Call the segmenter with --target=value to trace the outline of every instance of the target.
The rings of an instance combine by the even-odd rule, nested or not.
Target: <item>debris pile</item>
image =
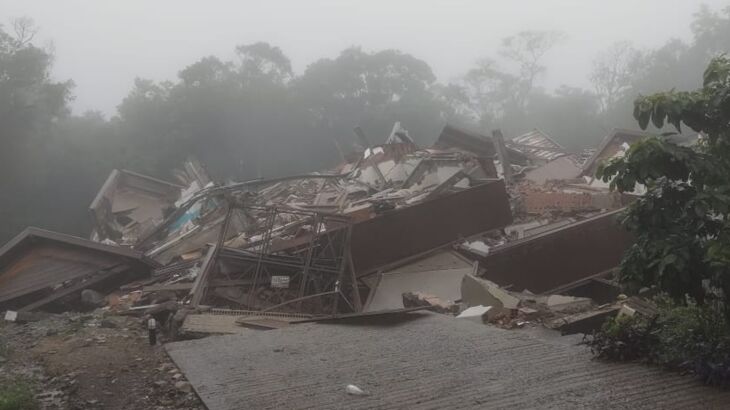
[[[618,212],[638,194],[622,196],[609,192],[608,185],[591,177],[597,163],[624,154],[627,144],[644,134],[617,129],[592,153],[571,153],[538,129],[506,141],[498,130],[490,138],[447,125],[430,148],[421,148],[397,122],[384,144],[372,144],[359,127],[355,131],[363,148],[329,170],[302,175],[226,183],[215,182],[193,158],[174,171],[175,183],[123,170],[113,171],[90,206],[93,229],[89,240],[30,227],[0,249],[0,306],[7,322],[34,323],[46,320],[48,312],[95,312],[104,334],[88,343],[103,344],[115,331],[125,337],[133,322],[139,339],[146,323],[154,323],[164,341],[215,334],[238,334],[282,328],[313,321],[381,320],[415,310],[427,309],[450,316],[511,329],[540,325],[568,334],[591,331],[613,314],[650,314],[651,309],[635,298],[619,298],[621,290],[614,281],[615,268],[634,239],[615,222]],[[156,389],[173,398],[190,397],[191,386],[179,378],[155,383]],[[116,323],[109,316],[129,321]]]
[[[467,274],[483,277],[511,290],[545,292],[601,274],[614,267],[630,239],[610,222],[612,211],[625,205],[626,200],[594,184],[586,175],[598,161],[618,155],[633,134],[621,129],[609,136],[585,163],[585,155],[572,154],[539,129],[506,141],[497,130],[491,139],[447,125],[431,148],[419,148],[398,122],[384,144],[374,145],[358,127],[355,131],[364,150],[325,172],[223,184],[212,181],[201,164],[191,159],[173,172],[176,182],[169,182],[124,170],[113,171],[90,206],[94,227],[89,241],[31,228],[0,249],[0,297],[1,308],[20,311],[80,309],[104,306],[113,311],[155,315],[162,321],[206,308],[225,309],[238,312],[270,312],[322,315],[404,308],[402,293],[427,293],[451,302],[461,299],[458,285]],[[572,255],[555,262],[548,260],[558,255]],[[540,254],[547,242],[550,251]]]

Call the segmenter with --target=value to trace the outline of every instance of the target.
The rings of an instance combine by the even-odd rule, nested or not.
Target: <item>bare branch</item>
[[[599,96],[602,109],[604,112],[610,109],[622,97],[624,92],[630,88],[633,76],[638,67],[638,63],[641,57],[641,53],[634,48],[630,42],[623,41],[612,44],[609,48],[599,54],[593,62],[593,67],[589,78]]]
[[[28,17],[22,17],[11,20],[14,34],[15,46],[14,44],[15,49],[19,49],[31,43],[38,31],[38,29],[32,19]]]

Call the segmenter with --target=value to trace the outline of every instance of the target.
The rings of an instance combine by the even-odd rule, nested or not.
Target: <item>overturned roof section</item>
[[[127,248],[107,245],[72,236],[31,227],[27,229],[0,248],[0,306],[13,308],[33,306],[46,296],[44,290],[61,287],[64,283],[89,277],[93,280],[95,276],[104,276],[105,280],[131,271],[144,275],[155,263],[147,259],[140,253]],[[90,283],[87,287],[94,287]]]
[[[524,154],[533,160],[537,160],[549,162],[558,158],[566,154],[565,149],[541,130],[535,129],[505,142],[507,146]]]
[[[473,153],[482,157],[494,157],[496,154],[496,149],[492,138],[467,131],[455,127],[451,125],[447,124],[442,131],[434,145],[435,148],[445,149],[454,148]]]
[[[633,242],[631,235],[617,222],[617,216],[622,210],[612,211],[550,231],[490,249],[488,256],[479,258],[480,266],[484,268],[484,277],[502,286],[511,286],[511,289],[519,291],[527,289],[535,293],[542,293],[611,269],[618,265],[624,253]]]
[[[526,172],[524,177],[528,180],[539,184],[543,184],[551,180],[566,180],[578,178],[583,170],[581,166],[580,161],[575,155],[565,155]]]
[[[602,141],[593,155],[583,166],[583,175],[592,177],[594,176],[599,164],[616,156],[619,152],[624,151],[625,144],[630,145],[644,138],[656,135],[651,133],[637,130],[619,129],[613,129]]]
[[[125,170],[113,170],[91,204],[90,209],[95,227],[95,232],[99,240],[110,239],[116,241],[122,241],[124,235],[129,231],[141,226],[147,222],[163,218],[165,209],[173,205],[180,196],[183,186]]]
[[[467,152],[471,153],[483,159],[492,159],[496,157],[497,153],[497,148],[493,138],[474,132],[458,128],[451,125],[447,124],[434,144],[432,148],[441,149],[449,149]],[[507,153],[511,163],[523,165],[527,163],[528,158],[524,153],[507,146]]]
[[[411,257],[419,257],[428,252],[465,238],[509,225],[513,220],[503,180],[497,180],[390,212],[353,225],[352,236],[352,261],[357,275],[364,275],[403,261]]]

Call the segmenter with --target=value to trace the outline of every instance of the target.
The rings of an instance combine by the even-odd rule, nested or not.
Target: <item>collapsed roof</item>
[[[49,304],[63,297],[71,297],[80,293],[82,289],[109,288],[113,289],[117,286],[148,274],[157,264],[146,257],[140,252],[128,248],[103,244],[72,236],[31,227],[25,230],[0,248],[0,306],[4,308],[13,308],[21,310],[32,310]]]
[[[448,252],[454,245],[498,231],[513,223],[513,210],[524,215],[543,215],[555,211],[572,214],[614,209],[624,203],[601,191],[592,191],[573,182],[549,186],[551,179],[567,180],[577,176],[577,159],[539,129],[504,142],[499,135],[493,138],[446,125],[432,147],[420,148],[398,122],[384,143],[372,145],[358,129],[365,149],[332,169],[316,173],[223,184],[211,182],[201,165],[190,159],[175,173],[175,184],[121,169],[113,171],[90,207],[95,226],[92,238],[98,245],[131,253],[149,269],[150,260],[159,265],[144,286],[171,290],[186,304],[257,310],[276,309],[311,313],[361,311],[379,288],[374,278],[436,252]],[[519,175],[509,192],[499,174],[502,156]],[[44,277],[42,288],[58,287],[52,278]],[[545,230],[549,222],[540,223],[531,231]],[[578,278],[583,272],[570,273]]]

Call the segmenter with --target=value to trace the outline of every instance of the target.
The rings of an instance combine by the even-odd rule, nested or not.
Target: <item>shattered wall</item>
[[[607,213],[548,232],[491,249],[489,255],[480,259],[480,265],[484,270],[484,277],[502,286],[511,286],[511,290],[519,291],[525,289],[535,293],[542,293],[552,289],[616,267],[632,241],[630,234],[618,224],[617,216],[620,211]]]
[[[398,261],[446,245],[459,239],[506,226],[512,222],[512,216],[503,180],[491,182],[405,208],[387,213],[367,221],[361,222],[353,225],[352,240],[352,258],[355,270],[360,275],[370,273],[378,268]]]

